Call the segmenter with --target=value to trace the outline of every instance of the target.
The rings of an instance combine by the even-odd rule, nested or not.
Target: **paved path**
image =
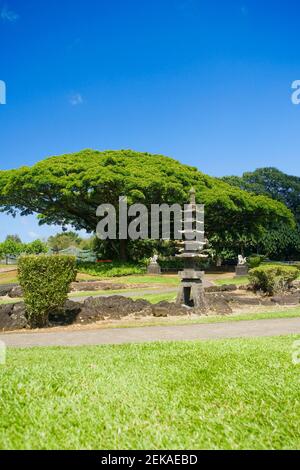
[[[255,337],[272,336],[292,334],[300,334],[300,318],[288,318],[286,319],[280,319],[258,320],[208,324],[198,324],[179,326],[161,326],[128,328],[106,329],[75,331],[54,332],[6,334],[0,335],[0,340],[4,341],[8,347],[58,346],[71,346],[90,345],[136,343],[158,341],[201,340],[242,337]]]
[[[6,273],[14,271],[16,271],[17,267],[15,266],[11,266],[10,268],[8,264],[7,267],[4,267],[0,268],[0,273]]]

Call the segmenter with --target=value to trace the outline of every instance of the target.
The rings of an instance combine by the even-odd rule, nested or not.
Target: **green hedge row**
[[[109,263],[101,263],[79,262],[78,265],[78,272],[85,273],[93,276],[102,277],[119,277],[123,276],[145,274],[146,270],[147,263],[146,262],[138,264],[134,263],[126,262],[128,263],[122,262],[114,261]]]

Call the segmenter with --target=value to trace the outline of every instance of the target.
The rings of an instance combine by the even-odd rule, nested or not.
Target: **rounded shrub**
[[[47,325],[50,311],[57,309],[63,306],[67,298],[71,282],[75,281],[77,272],[76,267],[76,258],[72,256],[58,255],[49,256],[47,255],[27,255],[19,257],[18,266],[18,274],[20,283],[23,290],[28,320],[31,327],[42,327]]]
[[[292,282],[298,277],[299,273],[299,269],[295,266],[273,265],[262,265],[249,271],[249,277],[250,283],[254,290],[260,290],[272,296],[274,293],[288,290],[290,287]]]
[[[265,260],[265,256],[261,255],[252,255],[248,257],[247,258],[247,263],[250,269],[256,268],[257,267],[261,265],[261,263]]]

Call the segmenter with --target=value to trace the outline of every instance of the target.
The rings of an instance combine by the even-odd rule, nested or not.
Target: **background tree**
[[[13,241],[13,242],[21,244],[22,242],[22,241],[19,235],[17,234],[13,234],[11,235],[7,235],[5,242],[6,241]]]
[[[277,260],[300,260],[300,234],[299,227],[292,229],[285,225],[281,225],[277,228],[269,231],[264,234],[258,244],[257,252],[266,254],[270,259]]]
[[[48,248],[47,244],[38,239],[30,243],[24,245],[24,253],[29,254],[41,254],[46,253],[48,252]]]
[[[76,233],[72,231],[68,231],[70,232],[62,232],[48,238],[48,243],[49,247],[55,251],[60,251],[68,248],[72,246],[75,247],[79,247],[80,243],[82,242],[82,238]]]
[[[288,175],[273,167],[256,169],[254,172],[245,172],[242,177],[233,176],[223,177],[222,180],[241,189],[257,194],[266,195],[274,199],[282,202],[293,212],[299,225],[300,222],[300,177]]]
[[[300,178],[296,176],[291,176],[284,173],[275,168],[261,168],[254,171],[244,173],[242,177],[232,176],[222,178],[222,180],[234,186],[255,194],[266,195],[285,204],[293,213],[297,222],[297,228],[293,229],[284,224],[280,224],[262,235],[256,249],[265,254],[272,259],[285,260],[296,260],[300,259]]]
[[[286,224],[291,227],[294,225],[294,217],[287,207],[281,203],[261,195],[252,195],[215,178],[210,177],[189,166],[167,157],[145,153],[139,153],[129,150],[99,152],[91,150],[86,150],[79,153],[48,158],[30,167],[23,167],[13,170],[4,170],[0,172],[0,203],[1,211],[14,216],[19,212],[22,216],[37,213],[41,224],[56,224],[64,227],[70,224],[77,230],[84,229],[90,233],[95,232],[97,224],[96,209],[101,203],[110,203],[117,207],[120,195],[127,196],[129,204],[140,202],[146,205],[166,203],[171,204],[176,203],[183,204],[189,202],[189,191],[192,186],[196,188],[197,201],[206,204],[206,228],[208,237],[217,236],[219,241],[223,240],[225,248],[229,240],[242,240],[246,237],[258,238],[266,231],[276,227],[278,223]],[[116,247],[115,258],[126,259],[128,252],[126,240],[114,243]]]

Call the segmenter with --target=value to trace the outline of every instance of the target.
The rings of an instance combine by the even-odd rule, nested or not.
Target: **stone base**
[[[245,276],[249,275],[248,274],[249,269],[247,265],[237,265],[235,268],[236,277]]]
[[[207,311],[208,307],[205,295],[204,287],[203,287],[202,283],[194,283],[182,282],[179,288],[179,291],[177,296],[176,305],[183,305],[197,309],[199,309],[204,312]]]
[[[157,264],[150,264],[147,269],[147,274],[154,275],[160,275],[161,273],[161,269],[159,265]]]

